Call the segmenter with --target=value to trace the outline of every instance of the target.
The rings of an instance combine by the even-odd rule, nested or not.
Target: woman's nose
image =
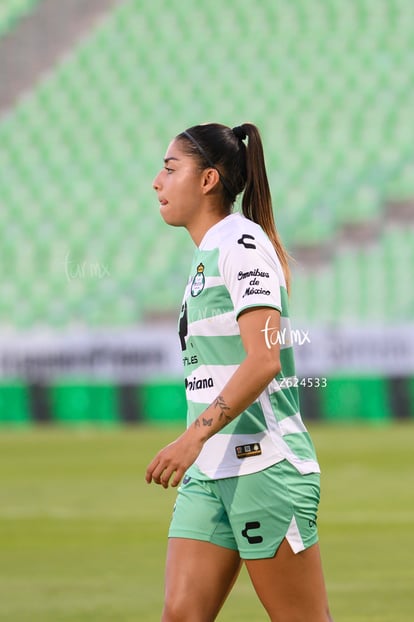
[[[157,191],[159,190],[161,186],[160,185],[160,181],[159,179],[160,175],[158,174],[155,178],[152,185],[153,189]]]

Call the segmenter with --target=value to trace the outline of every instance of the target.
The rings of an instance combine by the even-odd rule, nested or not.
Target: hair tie
[[[245,131],[242,126],[235,126],[232,130],[235,135],[238,139],[242,141],[245,139],[246,139],[247,135]]]

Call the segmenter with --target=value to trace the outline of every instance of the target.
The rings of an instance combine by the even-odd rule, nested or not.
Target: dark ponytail
[[[242,201],[242,212],[245,217],[260,225],[271,241],[280,260],[285,277],[288,293],[290,289],[290,279],[289,256],[282,243],[276,228],[274,219],[270,189],[267,176],[262,142],[259,130],[254,124],[245,123],[232,129],[220,124],[211,123],[192,127],[178,135],[177,139],[184,142],[186,152],[196,158],[202,168],[209,166],[218,170],[223,190],[223,200],[229,211],[238,194],[244,190]],[[248,138],[247,146],[243,141]]]
[[[282,243],[275,224],[270,189],[267,176],[262,142],[259,130],[254,124],[248,123],[244,123],[240,127],[245,133],[248,139],[248,143],[246,151],[246,166],[247,178],[242,200],[242,211],[244,216],[249,219],[260,225],[271,241],[275,249],[282,266],[286,281],[288,293],[290,289],[290,279],[289,256]]]

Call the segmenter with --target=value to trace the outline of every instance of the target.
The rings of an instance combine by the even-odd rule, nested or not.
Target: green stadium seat
[[[120,4],[70,51],[0,122],[0,195],[7,210],[0,209],[0,241],[10,268],[0,287],[0,300],[8,290],[7,280],[24,288],[28,310],[18,310],[16,296],[0,306],[0,324],[12,321],[18,329],[32,323],[60,327],[79,320],[87,326],[126,325],[140,321],[150,310],[174,311],[192,254],[190,237],[169,229],[160,218],[151,184],[169,140],[177,132],[193,123],[215,119],[231,124],[250,118],[261,126],[277,218],[282,235],[291,249],[299,245],[333,244],[344,223],[362,224],[382,220],[384,200],[406,200],[413,196],[412,110],[414,106],[414,73],[412,60],[411,5],[404,0],[352,4],[336,0],[311,5],[305,0],[279,5],[271,0],[260,3],[252,14],[249,0],[240,0],[237,10],[216,0],[189,8],[186,2],[166,8],[161,17],[154,4],[131,0]],[[314,281],[329,299],[329,282],[339,293],[329,305],[318,303],[305,277],[301,281],[300,307],[304,316],[339,322],[370,313],[382,321],[388,312],[363,293],[354,292],[347,271],[357,267],[346,254],[334,260],[322,278],[316,271]],[[69,282],[58,268],[67,251],[89,261],[99,260],[109,266],[113,289],[104,280],[84,279],[81,283]],[[10,15],[18,16],[36,0],[5,0],[0,11],[0,34]],[[409,312],[409,301],[399,307],[400,317]],[[36,284],[40,271],[44,285],[41,291]],[[11,247],[31,250],[15,254]],[[139,292],[133,292],[139,274]],[[209,45],[214,32],[216,45]]]
[[[30,11],[36,3],[41,0],[2,0],[0,7],[0,37],[13,28],[19,19],[26,13]]]
[[[414,194],[414,160],[404,164],[389,181],[385,190],[387,198],[393,201],[400,201],[413,200]]]

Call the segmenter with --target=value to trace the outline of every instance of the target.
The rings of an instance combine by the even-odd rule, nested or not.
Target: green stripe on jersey
[[[243,413],[224,429],[225,431],[230,430],[231,433],[240,434],[254,434],[263,431],[267,429],[267,425],[262,408],[258,402],[254,402]]]
[[[202,296],[196,297],[188,297],[187,302],[188,309],[187,311],[189,324],[194,322],[211,318],[218,317],[224,313],[228,313],[234,309],[233,304],[226,288],[224,285],[216,285],[218,286],[205,287]]]
[[[244,349],[239,335],[228,335],[226,336],[211,336],[207,337],[203,336],[191,336],[190,340],[191,348],[191,352],[195,353],[200,363],[207,366],[222,365],[239,365],[246,357],[246,353]],[[200,365],[196,365],[191,369],[195,370]]]
[[[283,371],[277,377],[277,379],[281,379],[283,377],[291,377],[295,375],[295,371],[294,352],[292,347],[288,347],[280,349],[280,359],[281,367]]]
[[[276,417],[277,421],[281,421],[286,418],[295,415],[299,411],[298,392],[297,388],[292,387],[288,388],[284,388],[279,391],[270,394],[269,396],[273,411]]]
[[[297,433],[289,434],[283,436],[283,439],[294,453],[296,455],[301,459],[308,460],[315,460],[315,450],[310,436],[308,432],[299,432]]]
[[[289,317],[289,300],[287,291],[285,287],[281,286],[280,285],[281,303],[282,307],[282,311],[281,316],[284,317]]]

